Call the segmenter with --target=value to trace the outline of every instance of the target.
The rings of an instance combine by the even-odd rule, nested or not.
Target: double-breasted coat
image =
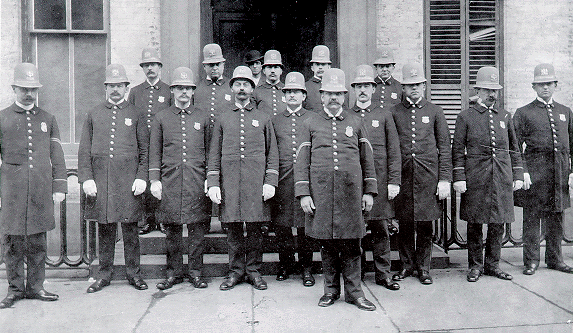
[[[205,112],[209,115],[211,123],[214,124],[215,121],[220,113],[231,108],[235,104],[232,101],[232,93],[227,78],[220,77],[216,81],[212,81],[210,78],[204,78],[198,83],[193,96],[193,104],[201,110]]]
[[[307,97],[303,103],[303,107],[308,110],[318,112],[322,112],[323,108],[321,99],[320,90],[322,80],[314,76],[305,83],[307,93]]]
[[[2,163],[0,168],[2,209],[0,211],[0,234],[9,235],[31,235],[51,230],[55,227],[52,192],[67,193],[67,174],[64,156],[60,141],[58,125],[54,116],[35,106],[29,111],[25,110],[17,105],[13,104],[0,112],[0,151]]]
[[[362,208],[362,194],[370,194],[374,196],[378,193],[372,148],[367,136],[366,130],[360,117],[343,110],[341,114],[332,119],[324,110],[319,113],[312,113],[304,122],[300,137],[300,141],[295,164],[295,196],[299,199],[304,196],[311,196],[316,207],[314,214],[306,216],[305,231],[307,235],[316,239],[355,239],[364,237],[366,231]]]
[[[406,99],[392,108],[392,113],[400,139],[400,147],[402,159],[402,185],[399,193],[395,200],[396,218],[402,222],[409,221],[430,221],[438,219],[441,215],[441,210],[436,193],[438,181],[452,181],[452,169],[450,135],[445,117],[442,108],[429,102],[423,98],[414,106]]]
[[[135,179],[148,180],[148,154],[149,136],[146,124],[134,106],[125,101],[115,105],[107,101],[88,112],[82,133],[78,154],[78,179],[80,183],[93,178],[97,187],[97,194],[95,200],[89,198],[85,213],[86,217],[97,219],[99,223],[113,223],[120,222],[131,223],[136,222],[142,217],[141,196],[133,196],[132,185]]]
[[[222,222],[259,222],[270,221],[270,210],[268,202],[263,200],[262,191],[264,183],[277,187],[278,183],[278,152],[274,130],[269,115],[263,111],[256,109],[254,103],[250,102],[243,108],[235,107],[220,114],[213,128],[209,154],[208,171],[208,187],[217,186],[221,188],[222,201],[220,207],[220,218]]]
[[[274,224],[287,227],[304,227],[305,215],[300,205],[300,201],[295,197],[294,184],[294,163],[296,156],[296,151],[300,143],[300,134],[303,123],[311,114],[307,109],[302,108],[292,114],[286,109],[272,118],[273,127],[275,132],[277,142],[279,157],[279,176],[278,185],[275,195],[270,201],[271,205],[272,220]]]
[[[207,160],[210,137],[210,119],[206,113],[191,105],[184,110],[171,106],[156,116],[151,129],[149,155],[149,179],[162,181],[162,197],[158,212],[159,221],[163,223],[184,224],[204,222],[209,219],[211,210],[211,202],[204,192],[204,183],[206,179]]]
[[[376,89],[372,97],[372,101],[374,105],[379,105],[383,109],[389,109],[402,101],[402,85],[392,76],[384,82],[378,75],[374,80],[377,84]]]
[[[510,114],[506,111],[493,108],[489,109],[477,103],[461,113],[457,117],[452,149],[453,175],[453,181],[466,181],[466,192],[461,195],[460,217],[470,223],[496,223],[501,224],[514,222],[513,187],[513,180],[523,180],[523,170],[521,160],[521,155]]]
[[[536,100],[516,110],[513,119],[517,137],[520,148],[525,143],[526,147],[523,154],[523,163],[524,171],[530,174],[532,184],[529,190],[518,190],[515,197],[516,205],[537,207],[541,210],[546,211],[560,212],[570,207],[570,200],[568,182],[568,177],[571,172],[570,159],[570,153],[573,148],[573,120],[571,116],[571,109],[554,101],[549,108],[542,101]]]
[[[128,100],[138,111],[142,113],[142,116],[149,130],[151,129],[151,126],[155,116],[158,112],[170,106],[172,101],[170,88],[168,84],[160,80],[152,87],[147,80],[132,88],[131,89],[129,95]]]
[[[286,103],[283,99],[283,95],[282,88],[284,87],[284,83],[280,82],[274,85],[269,84],[269,83],[265,81],[257,86],[254,92],[254,99],[259,102],[258,109],[265,111],[272,117],[286,108]]]
[[[401,165],[400,144],[398,135],[392,115],[388,109],[383,109],[379,107],[371,107],[363,109],[355,105],[352,110],[357,115],[361,117],[367,130],[369,140],[372,146],[378,190],[378,194],[374,199],[374,204],[371,210],[367,216],[368,220],[382,220],[394,217],[394,212],[393,201],[388,200],[388,184],[401,185]]]

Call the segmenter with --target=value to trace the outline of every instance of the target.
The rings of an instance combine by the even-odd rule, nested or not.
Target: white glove
[[[305,197],[301,197],[300,201],[303,211],[308,214],[313,214],[314,212],[315,206],[311,197],[312,196],[303,196]]]
[[[450,197],[450,191],[451,191],[450,187],[450,183],[447,181],[439,181],[438,183],[436,195],[438,195],[439,199],[439,200],[443,200],[449,197]]]
[[[142,194],[145,190],[147,185],[146,181],[139,179],[135,179],[132,186],[132,192],[133,192],[135,196]]]
[[[161,181],[156,180],[152,180],[154,181],[151,181],[150,190],[151,194],[159,200],[161,200],[162,196],[162,185]]]
[[[389,184],[387,185],[388,191],[388,200],[392,200],[393,199],[399,194],[400,190],[400,186],[398,185],[393,184]]]
[[[516,180],[514,181],[513,182],[513,191],[514,191],[518,190],[522,188],[524,184],[524,182],[520,180]]]
[[[206,194],[208,193],[207,180],[205,180],[204,185],[204,193]]]
[[[65,198],[65,194],[60,192],[57,192],[53,193],[53,201],[57,203],[62,202]]]
[[[524,173],[524,178],[523,187],[521,187],[525,190],[528,190],[532,184],[530,174],[528,173]],[[569,185],[571,188],[571,174],[569,177]]]
[[[271,199],[275,194],[275,187],[271,185],[267,184],[264,184],[263,187],[263,200],[266,201],[269,199]]]
[[[467,189],[466,181],[457,181],[453,183],[454,190],[458,193],[465,193]]]
[[[97,188],[96,184],[94,180],[90,179],[85,181],[84,182],[82,186],[84,191],[87,196],[96,196],[97,192]]]
[[[368,212],[372,209],[373,203],[373,196],[370,194],[363,194],[362,199],[362,210]]]
[[[568,184],[570,188],[573,188],[573,173],[569,175]]]
[[[215,186],[208,188],[208,195],[212,202],[219,204],[221,203],[221,192],[220,187],[216,186]]]

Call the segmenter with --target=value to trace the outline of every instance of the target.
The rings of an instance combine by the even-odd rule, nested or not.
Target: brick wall
[[[10,84],[13,79],[13,69],[21,60],[21,46],[20,11],[20,0],[2,0],[0,6],[0,70],[0,110],[14,102],[14,95]]]
[[[378,13],[378,21],[376,33],[377,39],[377,48],[386,45],[393,49],[396,62],[396,68],[393,76],[400,81],[402,75],[401,71],[403,65],[408,62],[415,61],[423,63],[424,57],[424,36],[423,32],[424,12],[424,2],[419,0],[405,0],[397,1],[379,0],[376,9]]]
[[[555,96],[555,100],[570,107],[573,106],[573,2],[563,0],[550,2],[534,0],[505,0],[504,15],[504,32],[505,80],[504,84],[506,108],[512,112],[534,99],[536,95],[530,86],[533,79],[533,70],[536,65],[543,62],[552,63],[555,67],[559,82]]]

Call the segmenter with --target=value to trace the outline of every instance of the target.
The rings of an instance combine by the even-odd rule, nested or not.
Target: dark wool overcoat
[[[206,78],[202,79],[197,85],[196,89],[193,96],[193,104],[201,110],[205,112],[210,116],[210,120],[213,125],[219,114],[232,108],[234,104],[231,89],[228,80],[222,77],[216,81]]]
[[[382,81],[378,75],[374,80],[377,84],[376,89],[372,97],[372,101],[374,105],[379,105],[383,109],[388,110],[395,105],[402,101],[402,85],[394,77],[390,77],[387,81]]]
[[[144,120],[149,130],[156,114],[162,110],[170,106],[172,101],[170,88],[168,84],[160,80],[155,85],[151,86],[147,80],[130,89],[128,101],[135,106],[136,110],[141,113]]]
[[[272,85],[267,82],[264,82],[257,86],[254,92],[254,99],[259,102],[258,108],[268,113],[272,117],[282,111],[286,109],[286,102],[283,101],[283,95],[282,89],[285,83],[279,82],[275,85]]]

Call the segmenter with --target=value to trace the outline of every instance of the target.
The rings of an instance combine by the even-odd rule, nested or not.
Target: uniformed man
[[[168,107],[171,103],[171,93],[168,85],[160,79],[161,73],[162,63],[159,57],[158,52],[155,48],[144,48],[142,52],[142,59],[140,65],[145,74],[147,79],[140,84],[130,89],[128,100],[142,115],[146,122],[148,128],[150,131],[153,119],[158,112]],[[155,212],[160,202],[156,199],[146,190],[143,195],[145,215],[144,222],[139,234],[145,234],[158,229],[164,231],[156,222]]]
[[[271,117],[285,109],[286,104],[283,100],[283,96],[281,89],[285,86],[280,80],[284,68],[280,52],[275,50],[268,50],[264,56],[263,71],[265,75],[265,81],[258,86],[255,91],[255,100],[260,101],[259,105],[259,109],[268,112]]]
[[[450,134],[442,108],[429,102],[424,98],[426,83],[422,66],[418,63],[404,64],[402,87],[404,99],[391,109],[400,139],[400,147],[402,158],[402,184],[401,189],[395,200],[395,209],[400,228],[398,235],[401,270],[393,276],[393,280],[400,281],[416,272],[421,284],[432,284],[433,280],[429,274],[432,248],[433,221],[441,217],[441,207],[439,200],[449,198],[452,166],[451,155]]]
[[[375,271],[375,283],[381,285],[390,290],[396,290],[400,288],[399,284],[391,279],[390,268],[391,264],[390,251],[390,237],[388,227],[390,220],[394,217],[393,200],[400,191],[401,175],[401,166],[400,143],[392,115],[389,109],[375,106],[371,100],[376,87],[374,76],[374,71],[370,65],[361,65],[356,68],[355,77],[351,84],[356,98],[356,103],[352,109],[357,116],[361,117],[368,132],[368,137],[373,149],[378,189],[378,194],[375,198],[373,208],[367,216],[368,226],[371,230],[372,242],[372,249]]]
[[[523,170],[517,141],[510,114],[506,110],[495,108],[501,87],[499,83],[499,73],[496,67],[485,67],[479,68],[474,88],[478,94],[477,102],[457,116],[452,152],[454,189],[461,195],[460,217],[468,222],[467,229],[468,259],[469,270],[466,281],[476,282],[482,274],[493,276],[505,280],[511,280],[512,276],[499,268],[504,224],[514,222],[513,191],[523,187]],[[483,224],[487,224],[487,232],[485,260],[483,250]]]
[[[547,268],[573,274],[573,267],[564,263],[561,248],[561,242],[563,238],[563,211],[570,207],[569,189],[573,184],[573,176],[570,165],[570,154],[573,149],[573,120],[571,116],[571,109],[554,101],[553,97],[558,81],[552,64],[543,63],[535,67],[532,86],[538,97],[530,103],[516,110],[513,119],[520,148],[525,142],[524,161],[524,191],[516,195],[516,202],[523,207],[524,220],[523,225],[523,256],[525,267],[524,274],[533,275],[539,266],[540,258],[540,220],[544,221],[546,232],[545,239],[546,243],[545,260]]]
[[[275,131],[279,155],[279,181],[275,197],[271,201],[271,213],[273,226],[277,239],[277,244],[279,248],[279,267],[276,278],[279,281],[286,280],[295,269],[295,240],[291,228],[297,228],[297,235],[296,240],[299,262],[302,273],[303,286],[310,287],[316,283],[312,273],[313,247],[312,239],[305,235],[305,215],[300,206],[300,202],[294,196],[294,176],[293,171],[297,148],[300,143],[299,137],[302,124],[312,113],[301,107],[306,95],[306,91],[303,74],[296,72],[289,72],[286,77],[283,89],[286,107],[283,111],[272,118],[273,127]]]
[[[112,277],[117,227],[117,223],[121,223],[124,246],[127,281],[138,290],[148,289],[147,285],[141,277],[140,268],[140,249],[137,222],[142,218],[141,195],[145,190],[148,173],[148,155],[149,135],[145,119],[125,98],[127,87],[129,83],[124,67],[118,64],[109,64],[106,69],[105,86],[107,101],[89,111],[82,131],[78,154],[78,178],[87,197],[86,215],[98,221],[99,256],[100,266],[96,281],[87,289],[88,293],[96,292],[109,285]]]
[[[364,211],[370,211],[373,204],[373,198],[377,193],[376,175],[371,144],[368,140],[361,118],[348,112],[343,107],[346,92],[344,71],[335,68],[324,71],[321,89],[321,96],[324,107],[321,112],[313,113],[304,121],[295,166],[295,196],[300,199],[301,207],[307,215],[305,233],[320,242],[324,280],[324,294],[320,299],[318,305],[322,307],[331,306],[341,295],[340,273],[344,281],[345,301],[354,305],[363,310],[372,311],[376,309],[375,305],[365,298],[361,285],[360,241],[365,235]]]
[[[15,67],[12,88],[16,96],[16,102],[0,112],[0,124],[1,190],[2,208],[0,212],[0,233],[3,239],[4,260],[6,264],[6,274],[8,282],[8,294],[0,303],[0,309],[10,307],[17,301],[23,298],[36,299],[43,301],[56,301],[59,296],[45,290],[43,284],[45,279],[46,241],[46,232],[55,228],[53,203],[63,201],[67,192],[67,180],[64,154],[60,142],[58,125],[54,116],[35,106],[38,95],[38,90],[41,86],[37,68],[31,63],[21,63]],[[24,275],[24,264],[26,260],[27,276]]]
[[[395,62],[392,49],[388,47],[384,46],[381,50],[380,56],[374,63],[377,75],[374,81],[377,83],[377,87],[372,99],[374,104],[379,106],[383,109],[388,109],[402,101],[402,86],[392,75],[395,68]]]
[[[263,64],[262,61],[263,57],[258,50],[250,50],[245,56],[244,61],[246,65],[250,68],[253,74],[253,80],[255,83],[256,88],[265,81],[264,76],[262,72],[263,68]]]
[[[203,111],[209,114],[212,125],[219,114],[233,105],[231,94],[231,90],[226,79],[223,77],[225,61],[223,57],[221,47],[217,44],[206,44],[203,50],[203,67],[207,76],[198,83],[197,87],[194,93],[194,105]]]
[[[157,288],[162,290],[170,288],[174,285],[183,282],[183,277],[188,274],[191,283],[197,288],[204,288],[208,286],[202,275],[204,243],[204,235],[209,231],[211,202],[205,195],[204,188],[205,183],[210,131],[210,121],[208,115],[191,104],[191,100],[195,87],[193,72],[189,68],[179,67],[174,70],[170,86],[174,97],[174,105],[157,115],[152,127],[150,138],[149,165],[149,175],[151,186],[151,194],[161,201],[158,211],[158,216],[166,231],[167,263],[167,278],[157,284]],[[187,224],[189,245],[188,250],[188,272],[183,271],[183,224]]]
[[[246,278],[256,289],[263,290],[267,288],[267,284],[260,274],[260,269],[262,262],[262,229],[263,223],[270,221],[270,210],[267,200],[273,197],[278,181],[278,151],[274,132],[270,118],[264,111],[259,111],[250,99],[254,86],[250,69],[245,66],[238,66],[234,71],[230,84],[232,88],[234,105],[231,109],[221,113],[214,126],[210,148],[207,181],[208,179],[208,194],[213,202],[220,205],[220,221],[226,225],[229,248],[229,275],[220,286],[220,290],[229,290]],[[246,225],[246,240],[243,234],[243,225]]]
[[[311,69],[313,73],[313,77],[306,82],[306,87],[308,92],[307,97],[303,106],[305,109],[318,112],[322,112],[323,107],[322,106],[321,95],[319,91],[321,86],[322,77],[325,70],[331,68],[330,51],[326,45],[318,45],[313,48],[311,62]]]

